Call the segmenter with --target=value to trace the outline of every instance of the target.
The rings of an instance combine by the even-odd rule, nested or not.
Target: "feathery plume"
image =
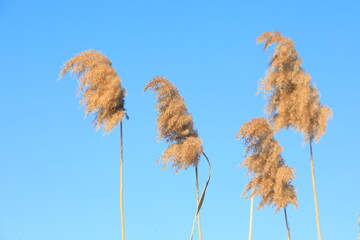
[[[248,174],[252,176],[252,178],[247,184],[243,196],[250,192],[248,198],[257,195],[261,196],[262,200],[259,204],[259,209],[266,205],[272,205],[276,207],[276,211],[286,207],[290,203],[297,207],[297,198],[295,188],[291,185],[291,181],[295,176],[293,168],[287,166],[281,156],[282,148],[274,138],[274,132],[271,126],[265,118],[254,118],[241,126],[236,138],[243,138],[245,145],[245,158],[242,165],[248,168]]]
[[[78,95],[81,95],[81,99],[80,103],[85,106],[85,111],[86,115],[93,113],[95,114],[94,127],[98,130],[102,125],[105,133],[111,132],[116,126],[123,119],[125,115],[124,103],[125,89],[121,87],[121,80],[114,69],[110,60],[101,53],[95,50],[87,50],[68,60],[62,67],[59,78],[62,78],[69,71],[78,81]]]
[[[317,229],[318,239],[322,240],[320,224],[315,177],[314,164],[312,149],[312,141],[318,142],[321,137],[326,131],[328,119],[332,117],[332,110],[328,107],[321,104],[319,100],[320,95],[315,85],[311,81],[311,77],[301,66],[301,61],[295,48],[292,40],[283,36],[278,31],[264,33],[258,38],[258,42],[265,42],[264,47],[265,51],[271,44],[276,44],[274,53],[271,57],[267,74],[261,81],[259,91],[263,90],[266,96],[270,96],[265,110],[269,115],[270,122],[272,123],[276,131],[283,128],[294,127],[296,131],[300,131],[303,135],[304,143],[309,142],[310,150],[310,157],[312,181]]]
[[[63,77],[69,71],[78,81],[78,95],[81,95],[81,99],[80,103],[85,106],[85,111],[86,115],[93,113],[96,115],[93,124],[97,131],[102,125],[105,134],[111,132],[119,122],[120,124],[120,200],[120,207],[121,229],[122,240],[125,240],[124,208],[123,205],[123,140],[122,121],[125,115],[127,117],[124,107],[124,102],[125,90],[121,85],[121,80],[112,66],[112,62],[100,52],[91,49],[81,53],[65,62],[60,73],[59,79]]]
[[[276,131],[285,128],[294,127],[296,131],[301,131],[305,142],[314,140],[317,142],[326,131],[328,119],[332,117],[332,112],[330,108],[321,104],[319,100],[320,96],[316,87],[311,81],[311,77],[301,66],[302,61],[297,52],[291,39],[283,36],[277,31],[272,32],[265,32],[257,38],[258,43],[264,42],[264,47],[265,51],[271,44],[276,44],[275,48],[270,61],[266,76],[260,81],[259,92],[263,90],[268,99],[268,101],[264,111],[269,115],[269,119]]]
[[[195,131],[192,116],[187,110],[184,100],[180,95],[177,88],[169,81],[162,77],[155,77],[146,85],[144,91],[151,90],[157,93],[156,100],[157,98],[157,104],[155,108],[159,110],[157,121],[158,138],[161,140],[164,139],[171,144],[164,152],[162,156],[157,162],[164,161],[164,168],[166,167],[169,161],[171,161],[173,167],[176,167],[176,172],[183,168],[187,169],[191,165],[196,167],[203,150],[201,141],[196,130]]]

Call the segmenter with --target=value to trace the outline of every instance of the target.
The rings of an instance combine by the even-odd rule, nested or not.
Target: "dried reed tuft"
[[[125,115],[124,103],[125,89],[121,87],[121,80],[114,69],[110,60],[101,53],[95,50],[87,50],[65,62],[60,73],[60,79],[68,72],[69,72],[78,79],[78,95],[81,95],[81,104],[85,106],[86,115],[93,113],[95,114],[94,127],[98,130],[102,125],[105,133],[111,132],[116,126],[123,119]]]
[[[248,169],[248,174],[252,176],[252,178],[247,184],[243,196],[250,192],[248,198],[258,195],[261,196],[262,200],[259,204],[259,209],[266,205],[272,205],[276,207],[276,211],[286,207],[290,203],[297,207],[297,198],[295,188],[291,185],[291,181],[295,176],[293,168],[286,166],[282,157],[281,156],[282,148],[274,138],[274,132],[271,126],[265,118],[255,118],[243,124],[236,137],[244,140],[246,150],[245,151],[245,158],[242,165]]]
[[[203,150],[201,141],[196,130],[195,131],[192,116],[187,110],[184,100],[180,95],[177,88],[169,81],[162,77],[155,77],[146,85],[144,91],[150,89],[157,93],[157,103],[156,108],[159,111],[157,120],[158,138],[160,139],[164,139],[171,144],[164,152],[162,156],[158,161],[164,161],[164,169],[170,160],[172,162],[172,166],[176,167],[176,172],[183,168],[187,169],[190,165],[197,166]]]
[[[311,77],[301,66],[302,61],[299,57],[292,40],[283,36],[277,31],[273,32],[264,32],[258,39],[258,43],[263,42],[265,51],[271,44],[276,44],[274,52],[271,57],[267,74],[260,82],[259,91],[264,90],[265,96],[269,96],[265,110],[269,115],[270,122],[272,123],[276,131],[283,128],[294,127],[296,131],[300,131],[303,135],[304,143],[309,142],[310,150],[310,159],[315,210],[318,239],[322,240],[320,225],[317,197],[312,146],[313,141],[317,142],[326,131],[328,119],[332,118],[332,110],[328,107],[321,104],[319,100],[320,95],[315,85],[311,81]]]
[[[124,208],[123,203],[123,140],[122,121],[125,115],[127,117],[124,107],[124,103],[125,89],[121,87],[121,80],[114,69],[110,60],[101,53],[95,50],[87,50],[68,60],[62,67],[59,78],[61,78],[68,72],[69,72],[78,79],[78,95],[81,95],[81,99],[80,103],[85,106],[85,111],[86,115],[93,113],[96,115],[93,124],[97,131],[102,125],[105,134],[110,132],[120,123],[120,192],[120,206],[121,232],[122,240],[125,240]]]
[[[163,156],[159,158],[158,162],[164,161],[163,169],[166,167],[169,161],[171,161],[173,167],[176,167],[176,173],[180,171],[183,168],[187,169],[191,165],[195,166],[196,188],[196,201],[197,207],[194,215],[192,227],[190,235],[190,240],[192,240],[193,236],[195,223],[197,218],[199,240],[202,240],[202,236],[200,214],[200,210],[202,206],[207,188],[210,181],[212,168],[209,159],[203,151],[202,142],[198,135],[198,132],[194,128],[192,116],[187,110],[184,99],[180,95],[177,88],[169,81],[162,77],[155,77],[145,86],[144,91],[151,90],[156,93],[157,104],[155,108],[159,110],[157,121],[158,138],[161,140],[163,139],[172,144],[164,151]],[[201,154],[205,157],[209,166],[209,175],[201,194],[199,194],[198,173],[198,163]]]
[[[271,44],[276,44],[275,48],[270,61],[266,76],[260,81],[259,92],[264,91],[265,96],[269,97],[268,102],[265,108],[265,112],[269,115],[269,121],[273,124],[275,131],[285,128],[294,127],[297,131],[301,131],[305,142],[309,142],[314,140],[317,142],[326,131],[328,119],[332,117],[332,112],[330,108],[322,105],[319,101],[319,93],[315,86],[311,81],[311,77],[301,66],[302,61],[297,52],[291,39],[283,36],[277,31],[272,32],[266,32],[257,38],[258,43],[264,42],[264,47],[265,51]]]

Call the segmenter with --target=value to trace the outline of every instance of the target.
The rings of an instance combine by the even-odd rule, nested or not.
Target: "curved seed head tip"
[[[171,144],[164,152],[162,156],[158,161],[164,161],[164,168],[166,167],[169,161],[171,161],[173,167],[176,167],[176,172],[183,168],[187,169],[190,165],[197,166],[202,150],[202,142],[198,135],[198,133],[194,128],[192,116],[187,110],[184,99],[180,95],[177,88],[169,81],[165,78],[161,77],[155,77],[145,86],[144,91],[151,90],[156,93],[156,97],[157,103],[155,107],[158,111],[157,123],[158,137],[161,140],[165,139],[169,143]]]
[[[62,78],[66,73],[70,72],[72,76],[78,80],[78,94],[81,98],[80,103],[85,106],[85,111],[86,115],[94,113],[95,117],[93,123],[96,129],[103,127],[104,133],[110,133],[125,116],[124,97],[126,93],[125,89],[121,85],[121,79],[117,74],[112,65],[111,61],[101,53],[95,50],[91,49],[79,54],[65,62],[65,63],[62,67],[59,78]]]
[[[281,155],[282,148],[274,137],[274,132],[272,127],[265,118],[255,118],[243,124],[236,136],[243,139],[245,144],[246,152],[245,158],[242,165],[248,169],[247,174],[252,177],[246,186],[243,195],[250,193],[248,197],[259,195],[262,199],[258,206],[261,208],[266,205],[273,205],[278,212],[282,207],[286,207],[290,203],[297,206],[297,200],[295,188],[291,184],[292,179],[295,177],[294,169],[286,165]]]

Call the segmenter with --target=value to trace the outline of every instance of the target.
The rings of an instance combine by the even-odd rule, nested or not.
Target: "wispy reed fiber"
[[[294,127],[297,131],[301,131],[304,138],[304,142],[315,140],[317,142],[326,131],[328,119],[332,117],[332,112],[330,108],[322,105],[319,101],[320,96],[316,87],[311,81],[311,77],[301,66],[302,61],[297,52],[291,39],[283,36],[277,31],[272,32],[266,32],[258,37],[258,43],[264,42],[265,51],[270,46],[274,44],[276,45],[270,61],[266,76],[260,82],[259,91],[264,91],[265,95],[268,96],[268,100],[265,111],[269,115],[269,119],[276,131],[283,128]]]
[[[314,83],[311,82],[311,76],[301,67],[302,59],[298,57],[298,54],[291,39],[283,36],[277,31],[272,32],[266,32],[258,37],[258,43],[263,42],[265,51],[271,44],[276,44],[274,52],[271,57],[267,74],[260,82],[259,91],[264,90],[265,96],[269,97],[265,110],[269,114],[269,118],[276,131],[283,128],[293,127],[296,131],[300,131],[303,135],[304,143],[309,142],[310,150],[310,159],[314,200],[318,239],[322,240],[319,217],[315,177],[312,147],[312,141],[318,142],[321,137],[326,131],[328,121],[332,116],[332,110],[328,107],[321,104],[319,100],[320,95]]]
[[[69,71],[78,81],[78,93],[81,97],[81,104],[85,106],[86,115],[93,113],[95,114],[94,126],[97,130],[103,125],[104,132],[107,133],[111,132],[121,121],[125,115],[124,103],[125,89],[121,87],[121,80],[112,66],[112,62],[105,56],[101,53],[95,50],[87,50],[65,62],[60,73],[60,78],[64,76]]]
[[[192,116],[187,110],[184,99],[180,95],[177,88],[169,81],[162,77],[155,77],[146,85],[144,91],[149,89],[157,93],[156,97],[157,99],[157,104],[155,108],[159,110],[156,124],[158,132],[158,139],[164,139],[170,144],[158,161],[164,161],[164,168],[166,167],[169,161],[172,162],[172,166],[176,168],[176,172],[180,171],[183,168],[187,169],[190,165],[197,166],[203,150],[202,143],[197,131],[194,128]]]
[[[245,123],[241,127],[236,137],[244,139],[245,149],[245,158],[242,165],[248,169],[248,173],[251,177],[251,180],[247,183],[243,195],[250,193],[248,197],[249,198],[257,195],[261,197],[261,201],[258,207],[259,209],[266,205],[272,205],[276,207],[276,211],[286,207],[290,203],[297,207],[297,198],[295,189],[293,185],[291,185],[291,181],[295,176],[293,168],[287,166],[281,156],[282,148],[274,138],[274,132],[271,126],[265,118],[255,118]]]
[[[95,50],[87,50],[65,62],[60,73],[60,78],[64,76],[69,71],[78,81],[78,95],[81,95],[81,104],[85,106],[86,115],[93,113],[96,115],[93,123],[96,130],[103,127],[104,133],[109,133],[120,123],[120,192],[120,204],[121,232],[122,240],[125,240],[124,208],[123,203],[123,140],[122,121],[125,115],[127,117],[124,107],[124,102],[125,90],[121,85],[121,79],[117,74],[115,70],[112,66],[112,62],[105,56],[101,53]]]
[[[155,77],[145,86],[144,91],[151,90],[156,93],[157,104],[155,108],[158,109],[158,116],[156,124],[158,132],[158,138],[161,140],[165,139],[170,145],[163,153],[158,162],[164,161],[163,169],[167,166],[168,162],[172,162],[172,166],[176,168],[176,172],[179,172],[182,168],[186,169],[191,165],[195,167],[196,185],[196,202],[197,206],[193,221],[192,228],[190,236],[190,240],[193,238],[193,235],[196,218],[198,219],[198,231],[199,239],[202,239],[200,215],[200,211],[211,176],[211,165],[209,160],[205,153],[203,152],[202,141],[194,127],[192,116],[187,110],[184,99],[180,95],[177,88],[169,81],[162,77]],[[201,195],[199,194],[198,179],[198,164],[201,154],[205,157],[209,165],[209,174]]]

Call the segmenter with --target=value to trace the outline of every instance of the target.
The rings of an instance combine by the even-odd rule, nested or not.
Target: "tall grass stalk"
[[[157,104],[155,108],[158,109],[157,126],[159,140],[164,138],[169,145],[157,162],[164,162],[163,170],[170,161],[173,167],[176,167],[176,173],[184,168],[186,169],[190,166],[195,166],[196,188],[196,211],[194,215],[190,237],[192,240],[196,219],[198,219],[198,225],[199,237],[202,238],[200,211],[210,179],[211,173],[211,165],[209,159],[203,151],[202,141],[194,127],[192,116],[187,110],[184,99],[180,95],[177,87],[176,87],[164,77],[155,77],[145,86],[144,91],[151,90],[156,93]],[[198,183],[198,171],[197,167],[201,154],[205,157],[209,165],[209,175],[202,192],[199,198]]]
[[[123,194],[123,131],[122,120],[120,123],[120,207],[121,225],[121,232],[122,240],[125,240],[125,228],[124,217],[124,213]]]
[[[289,227],[287,216],[286,207],[283,208],[284,212],[284,215],[286,224],[287,234],[288,240],[291,240],[290,228]]]
[[[252,236],[253,197],[257,195],[261,197],[261,201],[259,204],[259,209],[266,205],[273,205],[276,209],[277,213],[281,208],[285,209],[290,203],[297,207],[297,198],[295,189],[291,182],[295,176],[294,169],[286,165],[284,160],[281,155],[282,148],[278,142],[274,137],[275,133],[273,128],[265,118],[261,117],[262,118],[255,118],[243,124],[235,137],[243,139],[245,144],[245,157],[241,166],[247,167],[247,174],[253,178],[246,185],[243,195],[251,192],[248,197],[252,199],[250,210],[249,239],[250,240]]]
[[[250,212],[249,221],[249,225],[248,240],[252,240],[252,232],[253,218],[253,214],[254,210],[253,212],[254,204],[254,197],[255,196],[251,197],[250,204]]]
[[[197,201],[197,206],[196,211],[193,220],[193,222],[190,236],[190,240],[194,239],[193,238],[194,228],[196,222],[196,218],[200,216],[200,210],[202,206],[205,196],[207,188],[211,178],[212,168],[211,164],[206,154],[203,152],[202,154],[206,159],[209,166],[209,169],[208,178],[205,184],[200,198],[198,202]],[[201,228],[200,231],[201,233]],[[199,236],[200,238],[200,233]],[[202,236],[201,237],[202,239]]]
[[[317,231],[318,240],[322,240],[320,225],[315,178],[313,157],[312,152],[312,141],[318,142],[327,129],[328,119],[332,118],[332,110],[328,107],[320,103],[320,94],[315,85],[311,80],[311,76],[301,66],[302,60],[298,55],[298,53],[294,46],[294,42],[289,38],[282,36],[280,32],[276,31],[272,32],[266,32],[258,37],[258,43],[263,42],[265,51],[271,45],[275,44],[274,52],[271,57],[267,74],[260,82],[260,86],[259,91],[263,91],[268,98],[267,104],[264,111],[269,114],[270,121],[276,131],[282,129],[292,127],[301,132],[305,143],[309,142],[310,146],[310,159],[314,200]]]
[[[322,240],[321,229],[320,225],[320,221],[318,205],[317,193],[316,186],[315,176],[314,163],[312,147],[312,141],[309,142],[310,148],[310,162],[311,168],[312,184],[314,200],[315,214],[316,218],[316,222],[318,239],[321,240]]]
[[[85,111],[86,115],[94,113],[95,117],[93,124],[96,130],[98,130],[102,127],[104,131],[104,134],[109,134],[120,122],[120,207],[121,229],[122,240],[125,240],[124,218],[123,197],[123,146],[122,125],[122,121],[124,117],[128,118],[125,112],[124,103],[125,90],[121,85],[121,79],[117,74],[115,70],[112,66],[112,62],[100,52],[92,49],[82,52],[81,52],[81,53],[65,62],[60,73],[59,79],[69,72],[78,80],[78,95],[81,95],[81,99],[80,103],[85,106]]]
[[[360,229],[360,213],[358,216],[358,225]],[[360,231],[359,229],[358,236],[358,240],[360,240]]]
[[[195,169],[196,183],[196,206],[198,206],[200,201],[199,193],[199,189],[198,174],[198,168],[196,165]],[[202,240],[201,222],[201,219],[200,212],[197,216],[198,221],[197,222],[198,228],[198,232],[199,240]]]

